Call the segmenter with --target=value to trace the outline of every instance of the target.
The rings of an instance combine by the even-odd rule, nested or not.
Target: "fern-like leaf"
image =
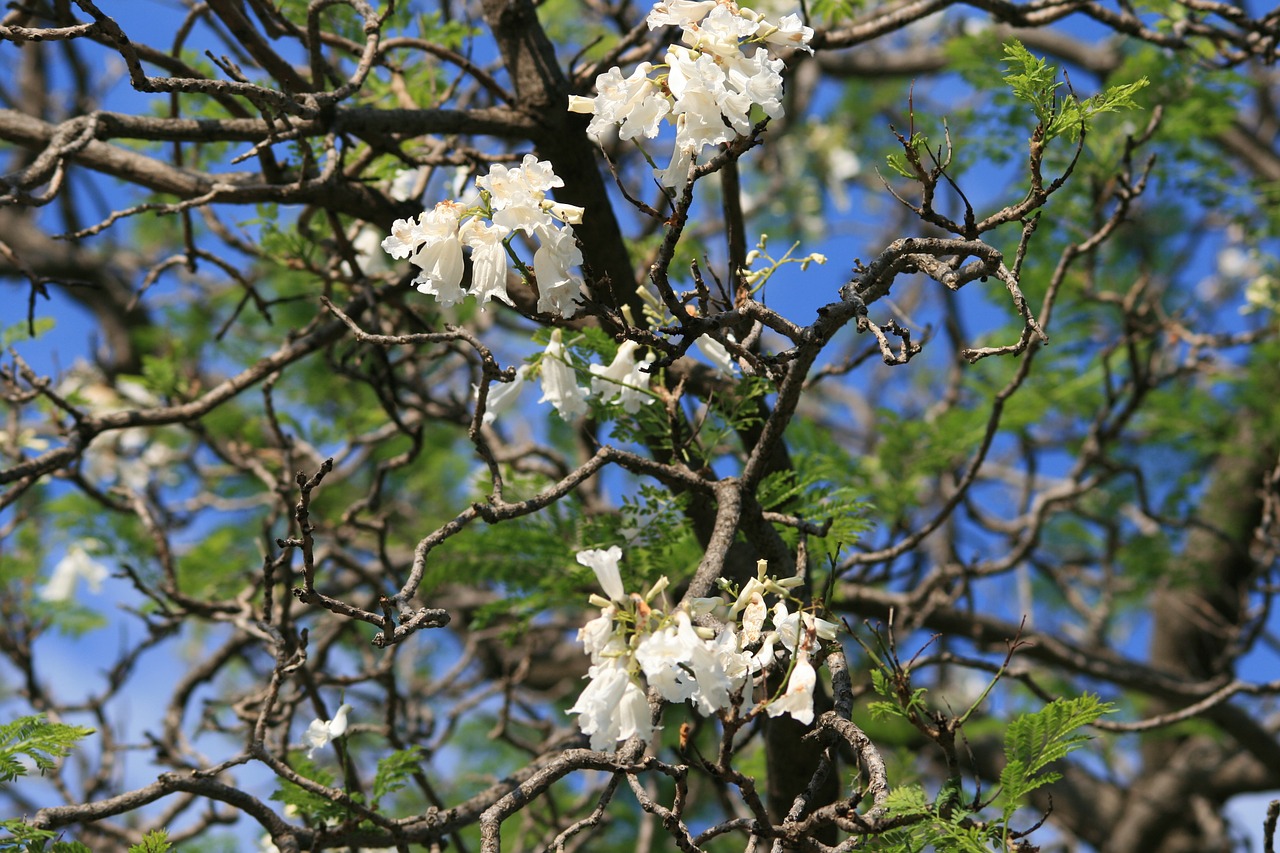
[[[93,733],[95,729],[59,723],[49,723],[41,714],[21,717],[0,727],[0,782],[10,782],[29,773],[29,768],[20,758],[25,757],[41,775],[56,767],[58,759],[66,756],[78,741]]]

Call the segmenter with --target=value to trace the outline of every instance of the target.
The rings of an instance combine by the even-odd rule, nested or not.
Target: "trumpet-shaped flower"
[[[415,280],[414,284],[420,292],[431,294],[443,305],[452,305],[462,301],[467,294],[460,286],[464,271],[463,248],[459,236],[460,218],[464,211],[462,206],[450,201],[442,201],[431,211],[419,218],[425,238],[409,259],[423,271]]]
[[[813,29],[804,25],[799,15],[792,13],[782,17],[776,25],[767,22],[763,23],[756,33],[757,37],[762,37],[765,43],[776,47],[800,49],[812,54],[813,50],[809,43],[814,34]]]
[[[757,590],[752,592],[742,612],[742,622],[745,642],[750,643],[756,642],[761,638],[764,624],[768,614],[766,605],[760,592]]]
[[[580,276],[570,271],[570,267],[583,263],[583,257],[575,241],[571,226],[561,228],[543,227],[536,231],[541,245],[535,252],[533,265],[539,297],[537,307],[539,311],[553,313],[566,318],[572,317],[577,311],[575,300],[581,296],[584,283]]]
[[[602,589],[613,602],[624,602],[627,597],[620,575],[619,562],[622,555],[621,548],[615,545],[606,550],[595,549],[578,552],[576,558],[578,563],[593,570]]]
[[[625,658],[609,658],[591,667],[588,676],[590,680],[575,704],[567,713],[578,714],[579,729],[590,738],[591,749],[599,750],[612,749],[618,741],[637,735],[646,741],[652,737],[653,731],[648,704],[643,691],[628,671]]]
[[[777,602],[773,612],[773,621],[781,642],[788,651],[795,653],[798,647],[806,647],[806,635],[812,632],[819,638],[834,641],[838,627],[836,623],[816,617],[811,613],[800,611],[790,614],[784,602]]]
[[[622,343],[614,359],[609,366],[591,365],[591,391],[606,403],[616,398],[628,414],[635,414],[641,405],[653,402],[654,398],[647,393],[651,375],[643,369],[654,360],[651,354],[642,359],[637,359],[636,355],[640,348],[638,343],[629,340]]]
[[[323,748],[332,740],[346,733],[348,726],[348,714],[352,709],[350,705],[344,703],[339,707],[332,720],[313,719],[304,735],[304,737],[309,747],[308,758],[312,758],[316,749]]]
[[[774,717],[787,713],[802,724],[811,724],[814,718],[813,701],[814,689],[816,685],[816,673],[808,658],[808,651],[802,647],[796,654],[795,663],[784,694],[770,703],[767,707],[768,716]]]
[[[666,0],[655,5],[646,18],[649,29],[656,29],[663,26],[672,25],[684,27],[697,24],[717,7],[717,0]]]
[[[697,691],[697,684],[689,666],[697,649],[704,643],[691,629],[684,631],[684,624],[667,625],[645,636],[636,648],[635,657],[649,685],[657,690],[667,702],[681,702],[692,698]],[[685,614],[685,624],[689,620]]]
[[[587,410],[586,399],[588,395],[587,390],[576,384],[575,372],[568,362],[568,355],[562,343],[561,330],[555,329],[540,363],[541,369],[543,394],[538,402],[550,402],[565,421],[584,414]]]
[[[472,270],[472,281],[469,293],[476,297],[482,310],[489,299],[496,298],[509,305],[513,304],[505,288],[508,270],[506,248],[503,241],[511,231],[498,225],[488,225],[474,216],[461,226],[458,237],[471,248]]]
[[[602,608],[600,616],[587,622],[579,631],[577,637],[591,658],[593,664],[598,663],[605,658],[625,655],[627,649],[625,641],[616,628],[614,620],[618,608],[610,606]]]
[[[417,217],[406,219],[399,219],[394,221],[391,234],[382,241],[381,245],[382,249],[396,259],[402,260],[408,258],[419,244],[428,239],[427,234],[419,220],[426,215],[425,213]]]
[[[546,191],[563,185],[563,180],[555,175],[549,162],[538,160],[533,154],[527,154],[519,167],[510,168],[501,164],[492,165],[487,175],[477,179],[477,185],[489,193],[494,212],[493,223],[511,231],[522,230],[527,234],[533,234],[536,228],[550,224],[552,218],[543,207]]]

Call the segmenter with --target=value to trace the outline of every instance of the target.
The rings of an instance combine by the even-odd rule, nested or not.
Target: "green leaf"
[[[391,753],[379,761],[372,787],[372,800],[375,808],[382,798],[405,787],[407,780],[420,766],[423,760],[422,750],[418,747],[412,748]]]
[[[1091,119],[1098,114],[1138,108],[1133,96],[1148,85],[1148,79],[1143,77],[1132,83],[1114,86],[1082,102],[1073,93],[1060,98],[1057,91],[1064,83],[1058,79],[1058,68],[1031,54],[1017,39],[1004,44],[1005,57],[1002,61],[1010,72],[1003,78],[1017,98],[1031,105],[1039,124],[1044,143],[1062,134],[1074,141],[1087,129]]]
[[[166,853],[172,849],[168,839],[167,830],[163,829],[158,829],[147,833],[140,843],[129,848],[129,853]]]
[[[348,816],[348,808],[325,797],[310,791],[290,781],[281,779],[277,790],[269,798],[296,809],[299,815],[309,820],[322,823],[341,820]],[[332,787],[335,780],[334,776],[299,754],[292,762],[297,773],[325,787]]]
[[[21,717],[0,727],[0,782],[10,782],[29,773],[29,768],[19,760],[19,756],[25,756],[42,775],[56,767],[57,760],[67,755],[78,741],[94,733],[95,729],[65,724],[46,722],[42,714]]]
[[[1090,739],[1076,730],[1092,723],[1113,709],[1114,705],[1101,703],[1095,695],[1086,694],[1074,699],[1057,700],[1035,713],[1021,715],[1010,723],[1005,736],[1006,765],[999,776],[1006,823],[1028,793],[1061,777],[1057,772],[1046,772],[1046,768]]]

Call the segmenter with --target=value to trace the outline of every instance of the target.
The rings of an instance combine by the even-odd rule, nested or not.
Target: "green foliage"
[[[905,150],[895,150],[886,155],[886,162],[891,171],[906,179],[915,180],[918,176],[914,167],[910,164],[908,155]],[[928,138],[917,131],[911,135],[904,144],[903,148],[909,148],[918,158],[923,159],[927,154],[929,145]]]
[[[163,829],[158,829],[147,833],[140,843],[129,848],[129,853],[165,853],[172,849],[168,839],[167,831]]]
[[[29,826],[23,820],[15,819],[0,820],[0,830],[6,834],[0,837],[0,853],[40,853],[49,849],[47,845],[57,837],[58,833],[50,830],[39,829]]]
[[[21,717],[7,724],[0,725],[0,782],[11,782],[31,772],[19,758],[24,757],[32,763],[41,775],[55,768],[58,760],[68,755],[77,742],[94,733],[95,729],[61,723],[49,723],[41,714]]]
[[[22,758],[31,763],[41,775],[55,769],[59,760],[69,754],[78,742],[96,731],[91,728],[47,722],[42,715],[29,715],[0,726],[0,783],[9,783],[29,774],[30,770]],[[53,853],[93,853],[85,845],[74,842],[55,841],[58,832],[31,827],[20,819],[0,820],[0,827],[9,837],[0,837],[0,853],[37,853],[44,850]]]
[[[12,347],[24,341],[37,339],[53,329],[57,323],[53,317],[37,317],[31,326],[25,320],[3,327],[0,331],[0,351],[7,351]]]
[[[421,748],[416,746],[411,748],[394,752],[379,760],[371,791],[373,805],[375,809],[383,798],[402,789],[413,772],[419,768],[424,760]]]
[[[1057,79],[1058,69],[1032,54],[1017,39],[1005,44],[1005,64],[1011,72],[1003,78],[1017,98],[1031,105],[1041,128],[1044,143],[1062,134],[1073,142],[1087,129],[1090,121],[1095,115],[1138,107],[1133,98],[1136,93],[1147,86],[1149,81],[1144,77],[1132,83],[1116,85],[1083,101],[1079,100],[1073,93],[1061,98],[1056,91],[1064,84]]]
[[[270,799],[295,808],[299,816],[309,821],[323,824],[330,821],[341,821],[349,815],[349,809],[344,805],[300,786],[286,779],[279,779],[277,790],[271,794]],[[321,768],[312,760],[299,753],[293,756],[293,768],[301,776],[327,788],[332,788],[335,781],[334,775]]]
[[[807,4],[811,19],[822,22],[827,25],[833,25],[851,18],[868,4],[864,0],[812,0]]]
[[[1003,820],[1007,823],[1029,793],[1060,778],[1062,774],[1045,769],[1085,743],[1089,738],[1078,731],[1113,710],[1112,704],[1100,702],[1097,696],[1087,693],[1077,698],[1056,700],[1037,712],[1020,715],[1010,722],[1005,735],[1005,751],[1006,765],[1000,776],[1000,798]]]

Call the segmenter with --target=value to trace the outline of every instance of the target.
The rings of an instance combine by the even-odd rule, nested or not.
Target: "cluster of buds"
[[[583,208],[548,200],[546,193],[564,182],[555,175],[550,164],[529,154],[517,168],[493,164],[486,176],[478,177],[479,203],[470,206],[453,200],[442,201],[416,217],[394,221],[391,235],[382,241],[382,249],[396,259],[408,259],[421,270],[413,283],[420,292],[432,295],[444,306],[456,304],[472,294],[482,305],[495,298],[512,305],[506,286],[510,264],[514,262],[522,275],[529,279],[530,268],[518,260],[510,243],[519,232],[538,241],[532,264],[532,280],[538,292],[537,311],[568,317],[574,316],[585,283],[571,268],[583,262],[571,225],[582,222]],[[470,249],[473,264],[470,290],[460,288],[464,273],[464,246]]]
[[[606,596],[592,595],[590,601],[601,610],[577,634],[591,660],[587,686],[568,713],[576,714],[581,731],[589,736],[592,749],[612,749],[617,742],[635,736],[649,741],[655,732],[646,693],[651,688],[669,703],[690,702],[704,717],[727,713],[736,705],[752,706],[756,680],[779,665],[775,651],[779,646],[789,651],[790,674],[778,695],[762,697],[757,704],[772,717],[786,713],[802,723],[812,723],[816,672],[809,658],[819,639],[835,640],[837,625],[806,612],[789,610],[786,602],[799,578],[778,580],[767,575],[767,562],[759,561],[758,572],[731,601],[719,596],[694,600],[668,611],[655,603],[669,583],[663,576],[645,595],[625,592],[620,573],[621,548],[614,546],[608,549],[578,552],[577,561],[593,570]],[[722,627],[715,631],[694,624],[695,619],[711,614],[727,617]],[[770,609],[766,595],[778,599]]]

